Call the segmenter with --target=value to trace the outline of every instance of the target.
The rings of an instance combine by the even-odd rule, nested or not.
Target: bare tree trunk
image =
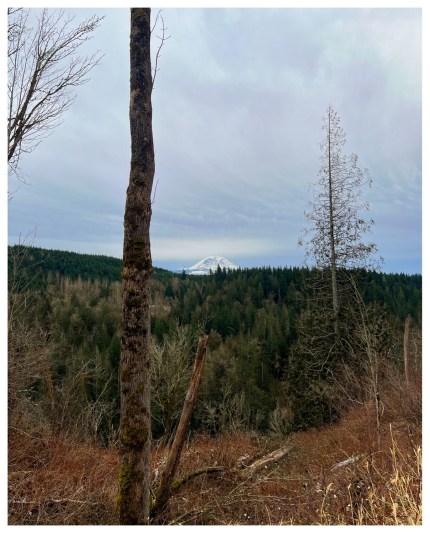
[[[169,498],[171,490],[171,486],[179,461],[182,448],[185,440],[186,432],[192,413],[197,394],[199,389],[204,360],[206,352],[208,339],[207,335],[202,335],[199,340],[194,366],[187,394],[185,399],[181,416],[178,426],[166,463],[165,467],[162,473],[159,487],[154,505],[151,511],[151,516],[156,517],[164,508]]]
[[[330,226],[329,230],[330,238],[330,256],[331,270],[332,292],[332,298],[334,321],[334,328],[336,339],[340,340],[339,309],[338,291],[336,269],[337,268],[336,261],[335,235],[334,228],[334,216],[333,193],[333,174],[332,176],[333,169],[331,147],[331,109],[329,109],[328,116],[328,129],[327,133],[328,137],[328,160],[329,194],[329,212]]]
[[[152,264],[150,244],[151,194],[155,167],[152,128],[152,108],[151,99],[152,81],[150,55],[150,8],[136,8],[131,10],[130,54],[130,106],[131,160],[130,178],[127,194],[124,221],[124,239],[122,277],[122,328],[120,376],[121,388],[120,461],[118,506],[121,524],[147,524],[149,520],[151,427],[150,402],[150,316],[149,311]]]
[[[404,333],[404,369],[406,386],[409,387],[411,379],[410,372],[410,344],[409,340],[410,336],[410,331],[411,317],[407,316],[405,320]]]

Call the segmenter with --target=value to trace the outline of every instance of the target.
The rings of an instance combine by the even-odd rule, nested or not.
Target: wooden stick
[[[204,361],[207,348],[208,336],[203,334],[199,340],[194,366],[178,427],[163,471],[161,475],[160,483],[151,512],[151,518],[155,518],[164,508],[167,503],[170,496],[172,482],[175,474],[186,435],[186,431],[190,420],[199,388]]]
[[[207,466],[209,467],[204,467],[194,471],[181,478],[176,479],[171,485],[170,487],[170,491],[179,489],[185,483],[194,478],[204,474],[210,474],[224,472],[225,468],[221,466]]]

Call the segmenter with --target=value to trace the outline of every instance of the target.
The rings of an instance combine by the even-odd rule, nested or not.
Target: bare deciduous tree
[[[73,26],[73,17],[68,17],[64,11],[45,9],[36,14],[29,10],[8,8],[8,154],[9,172],[19,175],[19,163],[23,153],[32,152],[49,133],[60,124],[63,113],[69,108],[75,98],[74,88],[88,81],[88,74],[101,60],[100,51],[90,55],[78,56],[80,47],[90,39],[94,31],[99,25],[102,18],[94,16],[77,25]]]
[[[410,362],[410,340],[411,318],[409,315],[405,318],[404,331],[404,343],[403,341],[404,347],[404,370],[406,386],[409,386],[411,381]]]
[[[171,335],[167,336],[161,345],[153,341],[151,350],[152,358],[152,420],[157,422],[163,431],[163,438],[168,442],[181,414],[181,409],[187,389],[187,385],[192,368],[192,361],[190,357],[195,336],[188,327],[177,324]]]
[[[367,376],[365,376],[368,382],[370,397],[374,405],[375,423],[377,446],[379,452],[381,448],[381,419],[383,411],[383,406],[380,395],[381,389],[381,367],[390,348],[389,343],[390,335],[389,337],[388,323],[382,311],[377,305],[366,308],[357,290],[355,297],[359,300],[359,309],[360,313],[359,324],[356,333],[358,343],[358,347],[364,356],[364,366]]]

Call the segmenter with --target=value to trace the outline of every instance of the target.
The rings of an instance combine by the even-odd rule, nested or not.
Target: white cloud
[[[154,262],[166,260],[187,261],[198,259],[211,255],[220,255],[229,258],[239,259],[251,256],[265,256],[268,254],[280,252],[280,246],[276,243],[267,240],[257,239],[238,239],[234,238],[219,239],[215,239],[208,236],[208,238],[184,239],[169,238],[161,239],[159,238],[152,241],[152,254]]]

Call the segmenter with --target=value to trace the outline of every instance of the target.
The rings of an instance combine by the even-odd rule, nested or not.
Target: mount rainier
[[[234,264],[227,259],[221,256],[209,256],[190,267],[181,269],[187,274],[196,275],[206,275],[210,273],[210,272],[215,273],[219,265],[221,269],[231,270],[235,270],[240,268],[239,266]]]

